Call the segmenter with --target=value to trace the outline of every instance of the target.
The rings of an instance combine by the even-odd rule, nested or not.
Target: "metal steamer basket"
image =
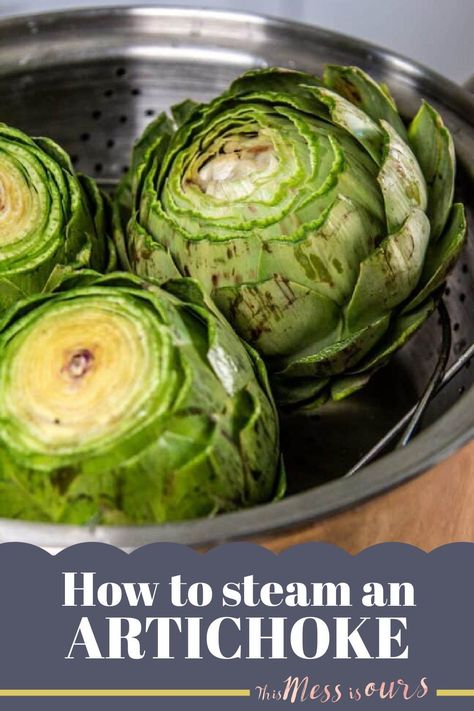
[[[357,64],[391,87],[403,115],[413,116],[423,96],[440,110],[454,136],[458,157],[458,198],[465,203],[472,231],[474,215],[474,102],[470,94],[440,76],[391,52],[316,28],[238,13],[145,7],[78,11],[13,19],[0,22],[0,119],[35,135],[48,135],[68,149],[78,170],[91,174],[105,187],[111,189],[126,168],[133,142],[154,114],[187,97],[205,101],[223,90],[236,75],[253,66],[280,65],[320,73],[325,63]],[[289,482],[289,494],[284,501],[204,520],[144,527],[87,527],[0,520],[0,541],[20,540],[55,549],[83,541],[102,541],[129,548],[155,541],[170,541],[202,546],[228,539],[274,534],[340,512],[422,473],[471,439],[474,434],[474,363],[470,367],[474,349],[474,247],[471,240],[446,286],[442,305],[416,336],[361,393],[337,405],[327,405],[313,418],[295,417],[282,420],[282,442]]]

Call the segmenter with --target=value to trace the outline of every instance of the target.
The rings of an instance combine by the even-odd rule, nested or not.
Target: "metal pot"
[[[423,96],[439,108],[453,133],[458,155],[458,194],[466,204],[471,226],[474,212],[474,102],[469,93],[431,71],[393,53],[350,38],[316,28],[250,15],[225,12],[140,7],[78,11],[14,19],[0,22],[0,71],[1,119],[31,133],[49,135],[64,145],[81,171],[93,174],[105,185],[112,185],[126,168],[132,142],[155,113],[187,97],[206,100],[224,89],[233,77],[251,66],[282,65],[319,73],[327,62],[359,65],[390,86],[404,115],[413,115]],[[305,524],[360,503],[418,475],[474,437],[474,370],[466,356],[460,369],[454,365],[474,340],[474,247],[469,245],[449,281],[445,297],[452,324],[451,379],[426,408],[417,435],[408,446],[388,451],[348,479],[343,476],[420,398],[435,366],[441,340],[438,318],[435,314],[416,337],[362,393],[337,406],[325,406],[315,418],[283,420],[283,445],[289,477],[290,494],[284,501],[210,519],[158,526],[93,528],[0,520],[0,540],[20,540],[54,548],[84,541],[106,541],[125,548],[162,540],[200,545],[263,534],[270,540],[274,532]],[[319,535],[313,526],[310,536]]]

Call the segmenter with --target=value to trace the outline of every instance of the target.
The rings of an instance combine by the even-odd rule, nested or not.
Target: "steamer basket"
[[[454,136],[458,155],[458,198],[465,202],[472,230],[474,200],[474,103],[469,93],[428,70],[390,52],[316,28],[237,13],[147,7],[93,10],[43,15],[0,22],[0,119],[35,135],[50,135],[69,151],[78,169],[94,176],[110,188],[127,168],[132,143],[154,114],[187,97],[205,101],[224,89],[237,74],[253,66],[280,65],[320,73],[324,63],[357,64],[390,86],[405,117],[411,116],[425,97],[441,111]],[[474,341],[474,251],[471,239],[447,285],[444,299],[451,318],[452,343],[450,363],[456,373],[425,409],[417,435],[407,447],[384,451],[380,457],[348,479],[343,475],[393,427],[420,398],[436,366],[441,340],[439,317],[436,313],[416,336],[362,393],[340,404],[323,408],[315,418],[289,418],[282,423],[284,451],[289,478],[289,496],[282,502],[206,520],[159,526],[94,528],[0,520],[0,540],[22,540],[55,549],[82,541],[103,541],[127,548],[158,540],[202,545],[260,534],[270,537],[279,530],[295,528],[355,505],[419,474],[470,440],[474,432],[474,365],[470,369],[469,348]]]

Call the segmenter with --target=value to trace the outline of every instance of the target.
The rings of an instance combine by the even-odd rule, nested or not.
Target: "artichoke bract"
[[[131,174],[119,193],[119,203],[130,203],[131,215],[125,240],[120,245],[123,260],[135,273],[165,280],[179,273],[197,278],[241,336],[261,353],[270,369],[277,399],[284,406],[310,411],[330,397],[337,400],[357,390],[424,321],[433,309],[436,295],[462,247],[466,229],[463,205],[453,204],[455,159],[452,137],[435,109],[424,102],[407,129],[388,90],[356,67],[327,66],[322,79],[304,73],[276,68],[250,71],[236,80],[224,94],[205,105],[188,101],[173,109],[174,121],[162,114],[150,125],[135,146]]]
[[[169,282],[163,289],[120,272],[103,276],[89,271],[67,277],[54,293],[25,300],[8,311],[0,325],[0,517],[75,523],[151,523],[205,516],[263,502],[281,494],[285,479],[279,466],[278,421],[261,358],[243,344],[224,319],[207,300],[197,282],[184,279]]]
[[[105,213],[103,199],[92,179],[76,176],[68,154],[51,140],[46,138],[31,138],[17,129],[0,123],[0,312],[18,300],[51,287],[64,271],[88,266],[101,271],[108,267],[111,256],[110,245],[105,236]]]

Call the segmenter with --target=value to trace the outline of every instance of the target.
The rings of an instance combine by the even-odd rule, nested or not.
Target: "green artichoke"
[[[204,295],[198,283],[187,278],[169,282],[163,289],[126,274],[99,275],[89,270],[66,278],[54,293],[33,297],[11,308],[0,323],[0,517],[75,523],[152,523],[203,516],[263,502],[282,492],[284,481],[279,469],[278,424],[262,361],[254,351],[247,349]]]
[[[33,139],[16,129],[0,124],[0,312],[22,298],[52,287],[64,271],[89,266],[101,271],[109,267],[114,254],[105,236],[105,211],[103,199],[92,179],[77,177],[67,154],[52,140],[44,138]]]
[[[197,278],[240,335],[261,353],[270,369],[277,399],[284,406],[310,411],[329,397],[337,400],[357,390],[400,347],[431,313],[438,290],[462,248],[466,227],[463,205],[453,204],[455,160],[452,137],[435,110],[424,102],[407,130],[388,91],[356,67],[327,66],[322,79],[298,72],[275,68],[251,71],[236,80],[224,94],[204,106],[188,101],[173,109],[174,122],[163,114],[152,123],[135,146],[130,177],[118,193],[121,209],[129,203],[132,210],[125,239],[118,240],[123,262],[137,274],[165,280],[179,273]]]

